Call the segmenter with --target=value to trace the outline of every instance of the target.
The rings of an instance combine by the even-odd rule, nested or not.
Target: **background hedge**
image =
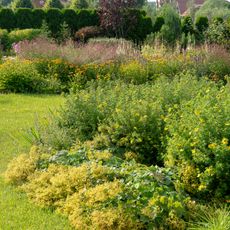
[[[37,29],[41,27],[43,20],[45,20],[53,36],[54,37],[58,36],[62,24],[65,22],[67,23],[71,31],[72,35],[78,30],[84,27],[91,26],[96,26],[100,25],[100,22],[98,14],[96,10],[90,10],[82,9],[84,10],[64,9],[61,10],[56,8],[44,9],[39,9],[19,8],[15,11],[11,9],[6,9],[2,8],[4,9],[0,9],[0,29],[5,29],[9,30],[18,29]],[[147,34],[153,31],[151,19],[146,16],[143,12],[144,11],[129,9],[126,14],[127,19],[125,23],[126,31],[125,38],[131,39],[135,41],[143,40]],[[130,15],[135,17],[135,23],[130,19]]]

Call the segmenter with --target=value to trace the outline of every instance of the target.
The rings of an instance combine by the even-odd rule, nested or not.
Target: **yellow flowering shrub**
[[[31,61],[25,60],[21,61],[16,59],[14,60],[8,60],[1,64],[0,65],[0,92],[4,92],[25,93],[32,93],[43,92],[44,89],[43,89],[46,84],[46,80],[41,77],[41,76]]]
[[[147,82],[148,78],[148,70],[147,66],[140,62],[136,60],[134,60],[127,63],[121,64],[119,72],[120,76],[120,78],[126,82],[130,83],[139,84]]]
[[[230,172],[230,160],[229,156],[230,150],[229,148],[230,128],[229,122],[230,118],[230,92],[229,84],[218,86],[214,83],[207,82],[196,96],[189,101],[182,104],[180,110],[174,108],[167,114],[166,126],[168,134],[165,162],[166,166],[175,168],[178,174],[178,179],[182,184],[185,190],[191,194],[206,199],[208,198],[229,199],[229,191],[230,177],[228,176]]]
[[[39,155],[38,148],[35,146],[33,146],[30,151],[29,154],[22,154],[14,158],[8,165],[7,169],[4,174],[4,175],[6,182],[8,182],[14,184],[19,185],[26,182],[28,178],[31,174],[33,174],[36,169],[37,163],[39,159]]]
[[[158,195],[154,196],[148,201],[148,205],[144,208],[142,209],[142,213],[150,218],[154,220],[158,217],[160,216],[161,218],[161,222],[155,222],[156,226],[160,229],[175,229],[182,230],[186,229],[186,225],[184,220],[182,218],[185,212],[184,213],[184,208],[181,202],[179,202],[177,196],[176,198],[176,194],[171,193],[170,195]],[[167,211],[169,213],[166,215]]]

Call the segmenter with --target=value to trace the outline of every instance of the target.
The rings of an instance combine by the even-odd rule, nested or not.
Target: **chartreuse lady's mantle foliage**
[[[188,198],[178,191],[176,191],[171,179],[172,174],[169,170],[153,166],[149,167],[144,165],[138,164],[133,160],[123,160],[114,156],[107,150],[102,151],[96,150],[89,144],[77,145],[71,152],[61,151],[51,157],[47,154],[42,154],[39,149],[33,148],[28,158],[32,160],[26,164],[33,165],[28,176],[26,169],[17,163],[24,157],[20,156],[14,160],[15,163],[10,164],[5,174],[8,181],[12,183],[25,182],[20,188],[25,191],[30,199],[41,206],[47,206],[55,208],[59,211],[67,215],[73,226],[78,229],[151,229],[154,227],[165,229],[185,229],[186,206],[189,202]],[[35,149],[37,152],[36,160],[32,159]],[[128,158],[130,159],[130,154],[127,154]]]

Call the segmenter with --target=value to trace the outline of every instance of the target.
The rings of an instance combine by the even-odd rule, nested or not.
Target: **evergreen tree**
[[[87,1],[85,0],[72,0],[70,6],[70,8],[77,9],[75,8],[79,9],[83,9],[88,8],[89,5]]]
[[[44,3],[44,7],[45,9],[52,8],[57,8],[62,9],[63,7],[62,2],[61,4],[60,0],[46,0],[45,5]]]
[[[33,8],[33,6],[31,0],[14,0],[11,4],[11,6],[13,9],[20,8]]]

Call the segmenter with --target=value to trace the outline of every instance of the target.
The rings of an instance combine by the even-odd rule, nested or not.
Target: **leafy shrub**
[[[50,165],[48,169],[44,172],[35,172],[35,174],[30,177],[30,182],[24,185],[22,189],[26,191],[29,198],[34,201],[41,206],[62,207],[67,197],[82,189],[86,187],[89,188],[98,180],[102,183],[108,178],[110,173],[110,169],[99,165],[93,162],[90,164],[84,163],[78,167],[74,167],[58,165]],[[91,175],[91,177],[88,176]]]
[[[128,83],[140,84],[144,83],[148,81],[148,70],[145,64],[140,62],[136,60],[132,61],[127,63],[121,64],[119,74],[120,72],[120,78],[123,80]]]
[[[30,61],[24,60],[26,61],[9,60],[0,65],[0,91],[3,92],[26,93],[58,93],[61,91],[61,87],[58,81],[54,78],[49,78],[49,76],[43,76],[39,73],[34,64]]]
[[[14,9],[19,8],[28,8],[32,9],[33,7],[31,0],[15,0],[11,3],[11,7]]]
[[[154,33],[158,32],[162,29],[161,28],[165,22],[163,17],[158,16],[155,21],[154,25],[153,30]]]
[[[96,80],[110,80],[115,79],[118,77],[119,73],[119,63],[118,63],[111,61],[107,61],[107,62],[100,64],[86,64],[81,66],[76,69],[73,80],[72,85],[72,90],[73,92],[80,89],[84,89],[87,85],[88,82]]]
[[[87,1],[85,0],[72,0],[70,6],[71,8],[76,9],[84,9],[88,8],[89,5]]]
[[[195,26],[197,30],[201,33],[202,33],[206,30],[207,30],[209,25],[208,18],[206,17],[200,17],[196,19]]]
[[[9,46],[8,31],[5,29],[0,29],[0,50],[6,50]]]
[[[76,69],[76,67],[75,66],[68,63],[59,59],[50,60],[42,59],[38,59],[33,62],[34,65],[36,69],[44,78],[53,79],[54,79],[54,81],[58,83],[59,87],[58,91],[61,92],[68,92],[71,86]]]
[[[25,29],[23,30],[14,30],[9,33],[8,38],[9,36],[9,41],[11,45],[14,43],[16,44],[17,43],[24,40],[32,40],[40,35],[41,31],[40,29]]]
[[[167,46],[172,47],[174,47],[176,42],[179,37],[180,39],[181,31],[181,22],[178,14],[172,6],[168,4],[165,4],[161,9],[159,13],[164,19],[164,23],[158,35],[160,40]]]
[[[81,91],[69,98],[64,109],[60,112],[59,116],[53,119],[56,128],[57,123],[59,132],[65,133],[68,140],[72,140],[72,144],[77,139],[84,141],[93,139],[97,148],[111,148],[115,153],[124,155],[125,153],[130,151],[137,154],[142,162],[162,164],[162,139],[164,135],[164,117],[168,113],[168,109],[175,104],[179,104],[183,101],[189,100],[201,90],[206,81],[200,82],[190,75],[182,75],[172,80],[162,77],[156,81],[154,85],[128,85],[121,82],[97,82],[85,90]],[[44,133],[42,136],[42,142],[49,146],[54,142]],[[63,138],[62,146],[67,146]],[[61,147],[59,146],[52,145],[53,148]],[[47,127],[52,126],[52,123]]]
[[[200,8],[196,13],[196,18],[201,17],[199,16],[204,16],[209,18],[210,19],[214,19],[212,18],[218,17],[229,18],[229,8],[230,10],[229,2],[224,0],[208,0],[204,2]]]
[[[196,40],[198,44],[201,43],[203,43],[205,38],[204,36],[204,32],[208,29],[209,23],[208,18],[206,17],[201,16],[197,18],[195,22],[195,27],[196,31],[195,32]]]
[[[230,23],[229,23],[226,21],[222,21],[219,19],[215,20],[209,25],[209,27],[206,32],[206,38],[208,43],[211,44],[216,44],[224,46],[226,49],[230,49],[230,43],[229,39],[230,35]]]
[[[187,16],[183,18],[182,23],[182,32],[185,33],[186,37],[188,34],[193,34],[194,30],[193,25],[193,21],[191,17],[189,16]]]
[[[45,10],[46,9],[55,8],[62,9],[63,7],[63,6],[60,0],[47,0],[44,5]]]
[[[123,30],[121,36],[122,37],[126,39],[131,40],[137,43],[139,42],[143,42],[147,35],[148,34],[150,34],[153,30],[153,28],[151,18],[147,17],[144,15],[143,15],[142,11],[135,9],[129,9],[123,13],[124,15]]]
[[[168,166],[176,168],[179,178],[185,190],[186,190],[195,196],[208,198],[215,197],[222,199],[229,199],[229,183],[228,172],[230,171],[228,158],[229,150],[229,110],[229,103],[230,99],[229,95],[229,86],[227,85],[218,89],[218,87],[212,84],[207,84],[193,99],[188,102],[183,103],[181,108],[179,111],[171,110],[167,117],[166,128],[169,132],[168,136],[167,151],[166,157]]]
[[[20,65],[14,61],[7,61],[0,66],[0,88],[1,92],[12,92],[19,93],[28,92],[26,93],[36,92],[41,85],[40,81],[41,79],[38,73],[35,69],[31,64],[30,62],[23,62],[25,63],[20,62]]]

